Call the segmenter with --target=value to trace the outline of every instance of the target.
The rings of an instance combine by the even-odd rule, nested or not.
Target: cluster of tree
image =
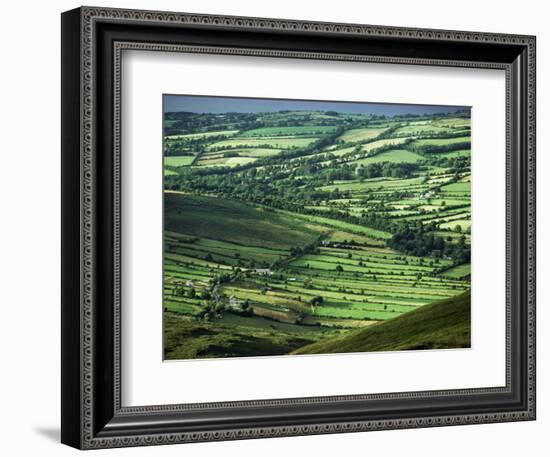
[[[257,144],[252,145],[246,142],[248,140],[242,140],[245,142],[242,144],[235,143],[233,144],[227,144],[219,146],[210,147],[208,152],[215,152],[236,149],[251,149],[255,148],[272,149],[279,149],[276,144],[271,143]],[[228,138],[225,137],[221,139]]]
[[[312,306],[322,306],[324,302],[324,298],[321,296],[316,296],[312,298],[311,297],[310,302]]]
[[[304,254],[319,254],[319,249],[318,245],[322,238],[323,237],[319,237],[316,241],[310,243],[303,246],[292,246],[290,249],[290,257],[297,257]]]
[[[338,164],[338,161],[334,161],[328,164],[309,163],[307,166],[297,167],[295,173],[304,176],[313,175],[310,184],[322,186],[337,181],[353,180],[359,178],[365,179],[381,177],[407,178],[422,168],[419,164],[415,163],[378,162],[366,165],[359,165],[352,163],[346,163]]]
[[[395,131],[403,126],[404,125],[400,123],[396,123],[396,124],[389,128],[384,131],[376,137],[376,140],[392,138],[396,137],[394,135]]]
[[[164,142],[164,156],[177,156],[194,155],[194,152],[190,151],[188,145],[185,141],[177,139],[172,139],[166,138]]]
[[[223,134],[211,135],[194,137],[184,138],[179,137],[173,138],[165,138],[165,155],[179,155],[177,151],[190,150],[197,152],[202,152],[206,150],[206,146],[214,142],[221,141],[227,139],[229,135]]]
[[[339,124],[348,121],[347,117],[342,118],[337,120],[316,115],[314,114],[326,114],[321,111],[299,112],[285,110],[281,111],[263,114],[258,118],[265,126],[274,127],[290,127],[298,125],[304,126],[317,125],[329,126]]]
[[[352,180],[356,178],[356,165],[343,164],[342,166],[338,167],[330,167],[328,170],[323,172],[324,177],[325,177],[327,182],[332,182],[338,180]]]
[[[238,315],[248,317],[253,315],[254,314],[252,305],[248,299],[247,299],[240,303],[238,307],[226,307],[225,310]]]
[[[469,140],[465,141],[457,142],[445,144],[420,144],[413,142],[409,144],[408,149],[414,152],[425,154],[432,154],[455,151],[460,150],[470,149],[472,143]]]
[[[357,175],[361,178],[369,179],[368,178],[384,177],[407,178],[420,169],[420,165],[416,163],[408,163],[378,162],[363,166],[362,166],[357,169]]]
[[[407,224],[397,229],[387,244],[392,248],[411,255],[420,256],[433,256],[437,258],[445,257],[452,259],[454,264],[460,264],[470,261],[470,248],[466,243],[463,235],[456,244],[448,241],[439,236],[435,235],[436,226],[433,224],[424,225],[421,223]]]
[[[451,168],[453,173],[458,173],[470,171],[471,161],[470,157],[437,157],[437,155],[434,155],[427,159],[427,164],[444,168]]]
[[[196,133],[207,132],[219,130],[248,129],[263,127],[262,123],[257,122],[257,115],[254,113],[225,113],[221,116],[214,113],[195,113],[194,112],[169,112],[165,113],[165,135],[172,135],[183,134],[191,132]]]

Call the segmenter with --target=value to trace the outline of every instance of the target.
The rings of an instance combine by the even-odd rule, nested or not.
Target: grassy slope
[[[470,347],[470,292],[466,292],[456,297],[427,305],[388,321],[373,325],[365,329],[358,330],[344,336],[318,342],[296,350],[293,354],[311,354],[384,351],[396,350],[435,349],[465,347]]]
[[[165,342],[165,359],[170,360],[258,356],[287,354],[295,349],[311,343],[315,341],[326,333],[334,335],[334,331],[311,326],[307,327],[281,323],[257,317],[240,317],[226,313],[222,319],[216,319],[211,322],[198,322],[191,318],[174,313],[167,312],[165,316],[164,326]]]
[[[315,241],[320,232],[304,225],[302,221],[291,216],[259,208],[247,203],[217,198],[169,193],[165,192],[165,226],[167,230],[194,236],[227,241],[247,246],[252,246],[287,249],[291,246],[301,246]],[[323,231],[323,226],[318,228]]]

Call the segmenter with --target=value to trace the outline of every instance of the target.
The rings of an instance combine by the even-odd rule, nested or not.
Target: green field
[[[254,162],[257,159],[253,157],[244,157],[239,156],[235,157],[225,157],[209,159],[204,159],[202,158],[197,162],[197,166],[210,167],[208,166],[221,167],[233,167],[250,163]]]
[[[469,313],[471,220],[470,121],[468,110],[446,114],[385,116],[313,110],[188,112],[170,113],[165,120],[164,199],[164,327],[166,359],[218,358],[292,354],[469,347]]]
[[[193,165],[197,167],[233,167],[255,162],[256,159],[270,157],[278,155],[281,151],[281,149],[273,148],[251,148],[236,149],[232,148],[228,149],[217,150],[212,152],[205,152],[201,153],[197,160],[193,161]],[[182,165],[189,165],[190,163]]]
[[[164,158],[164,162],[165,166],[174,167],[188,166],[192,163],[195,157],[194,155],[190,155],[186,156],[168,156]]]
[[[470,149],[467,149],[463,150],[458,150],[450,152],[444,152],[438,153],[438,157],[451,158],[462,157],[469,158],[471,154],[471,153]]]
[[[354,331],[346,335],[332,338],[328,338],[296,350],[295,354],[339,353],[354,352],[368,352],[398,350],[417,350],[470,347],[470,296],[469,292],[450,299],[421,307],[391,321],[377,324],[362,330]]]
[[[349,129],[338,138],[342,141],[350,143],[351,142],[359,142],[373,139],[377,137],[387,129],[385,128],[362,128],[358,129]]]
[[[400,145],[407,141],[407,138],[386,138],[388,139],[383,139],[369,142],[362,145],[362,151],[369,152],[375,150],[379,148],[391,145],[396,146]]]
[[[366,165],[374,163],[386,162],[401,163],[413,163],[422,160],[422,156],[410,151],[403,149],[396,149],[394,150],[386,151],[379,154],[356,161],[355,163],[360,164]]]
[[[246,246],[280,247],[287,248],[293,245],[307,244],[315,239],[317,232],[292,218],[260,207],[256,207],[235,201],[225,200],[216,198],[166,193],[165,198],[165,229],[171,231],[193,236],[204,236],[214,239],[225,240]],[[277,238],[272,235],[278,233]]]
[[[450,269],[443,272],[442,275],[443,276],[455,279],[462,279],[468,277],[470,274],[470,265],[468,264],[463,264],[450,268]]]

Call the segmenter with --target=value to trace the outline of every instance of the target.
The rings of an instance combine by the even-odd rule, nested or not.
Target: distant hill
[[[348,334],[344,336],[325,340],[302,347],[291,354],[314,354],[385,351],[456,348],[470,347],[470,292],[468,291],[460,295],[449,299],[426,305],[388,321],[375,324],[371,326]]]

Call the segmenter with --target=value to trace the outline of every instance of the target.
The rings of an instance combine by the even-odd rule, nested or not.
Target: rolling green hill
[[[165,193],[165,229],[192,236],[198,236],[250,246],[287,249],[295,245],[304,245],[315,241],[321,232],[329,230],[311,223],[308,228],[301,220],[288,215],[284,215],[244,202],[206,196],[186,195],[174,193]]]
[[[293,352],[293,354],[311,354],[408,350],[470,347],[470,291],[458,296],[421,307],[388,321],[379,323],[343,336],[329,339],[305,346]]]

